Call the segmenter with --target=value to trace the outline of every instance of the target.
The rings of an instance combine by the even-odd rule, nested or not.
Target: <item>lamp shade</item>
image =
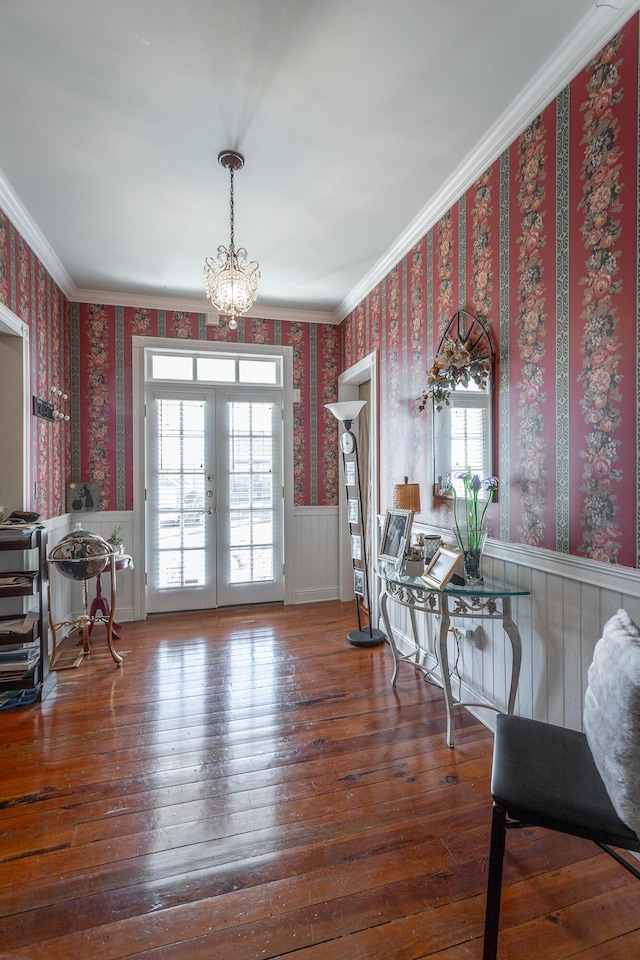
[[[411,510],[415,513],[420,513],[421,508],[420,497],[420,488],[418,483],[408,483],[408,477],[404,477],[404,483],[394,485],[393,507],[397,509],[402,509]]]
[[[355,401],[343,401],[335,403],[325,404],[325,406],[340,422],[351,422],[356,419],[363,408],[366,404],[366,400],[357,400]]]

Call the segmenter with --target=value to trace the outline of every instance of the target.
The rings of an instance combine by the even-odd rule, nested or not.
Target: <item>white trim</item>
[[[207,300],[184,297],[168,297],[75,288],[71,299],[76,302],[143,308],[206,314],[212,318],[211,325],[218,325],[214,320],[218,315]],[[277,320],[299,323],[320,323],[336,325],[342,322],[335,311],[276,306],[258,302],[244,315],[249,318]]]
[[[13,335],[28,339],[29,331],[27,324],[20,320],[20,318],[3,303],[0,301],[0,334]]]
[[[11,222],[31,248],[66,297],[70,300],[74,300],[75,285],[51,246],[31,216],[2,171],[0,171],[0,205]]]
[[[364,298],[427,233],[506,148],[512,144],[531,121],[544,109],[630,17],[640,6],[640,0],[618,0],[618,8],[613,7],[612,0],[607,0],[606,5],[596,6],[582,19],[568,39],[541,68],[532,81],[492,126],[428,204],[418,214],[382,257],[341,303],[337,311],[340,320],[344,319]]]
[[[525,567],[566,580],[570,580],[599,589],[615,591],[625,595],[640,599],[640,569],[606,563],[569,554],[561,554],[549,549],[529,546],[521,543],[505,541],[489,538],[486,544],[485,552],[488,557]],[[454,537],[451,529],[417,522],[413,527],[414,533],[417,527],[423,532],[439,533],[446,542],[454,543]]]
[[[28,325],[4,304],[0,302],[0,335],[15,336],[22,340],[22,368],[21,379],[22,393],[21,426],[22,462],[21,503],[5,504],[13,509],[31,509],[32,500],[31,443],[31,427],[32,413],[30,347],[30,331]]]
[[[285,572],[283,594],[285,604],[295,603],[294,566],[293,497],[294,484],[293,463],[293,350],[291,346],[234,343],[154,337],[132,336],[132,396],[133,442],[134,554],[138,561],[134,570],[136,599],[134,617],[138,619],[146,619],[146,561],[144,464],[145,460],[144,440],[145,350],[163,348],[172,352],[249,354],[282,357],[283,437],[284,533],[284,554]],[[287,576],[287,564],[291,572]]]
[[[542,548],[530,547],[524,544],[505,542],[489,539],[486,548],[487,555],[505,561],[526,566],[541,572],[576,581],[600,589],[616,591],[640,599],[640,569],[610,564],[573,555],[561,554]]]
[[[372,269],[353,289],[335,311],[299,309],[266,304],[255,305],[246,316],[298,322],[339,324],[428,231],[508,145],[512,143],[527,125],[583,67],[604,44],[640,7],[640,0],[595,0],[594,6],[579,23],[567,41],[547,61],[521,95],[517,97],[446,182],[433,200],[425,206]],[[65,295],[70,301],[205,313],[211,312],[206,301],[184,297],[141,296],[117,291],[110,292],[77,288],[50,245],[0,170],[0,205]]]

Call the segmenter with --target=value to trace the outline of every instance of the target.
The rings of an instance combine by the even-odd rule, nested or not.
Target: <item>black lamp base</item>
[[[347,634],[347,638],[350,643],[355,646],[366,647],[376,646],[384,642],[386,637],[380,630],[374,629],[370,631],[367,629],[357,629],[351,631]]]

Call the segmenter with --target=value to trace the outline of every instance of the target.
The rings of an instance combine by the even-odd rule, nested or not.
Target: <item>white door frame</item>
[[[379,472],[378,468],[379,452],[378,421],[378,351],[374,351],[343,372],[338,378],[338,401],[358,399],[358,385],[370,381],[370,403],[369,414],[370,434],[369,441],[371,480],[372,484],[371,525],[373,543],[366,544],[371,566],[378,552],[378,534],[376,518],[378,513],[379,493]],[[347,518],[346,494],[342,472],[342,461],[340,457],[339,528],[339,599],[344,602],[355,599],[353,587],[353,563],[351,559],[349,529]],[[378,593],[373,580],[370,584],[371,597],[369,598],[371,623],[374,628],[378,621]]]
[[[293,445],[293,350],[291,346],[233,343],[154,337],[132,336],[133,481],[133,549],[136,560],[134,571],[134,619],[146,619],[145,492],[144,406],[145,386],[145,349],[160,349],[176,352],[202,352],[282,357],[283,391],[283,451],[284,537],[283,547],[284,563],[284,604],[295,603],[294,564],[294,533],[293,512],[294,492]]]
[[[10,463],[20,471],[20,475],[16,476],[9,491],[0,491],[0,499],[5,507],[13,510],[17,509],[30,510],[32,502],[31,469],[31,384],[29,338],[29,327],[12,311],[4,304],[0,302],[0,334],[20,338],[22,342],[22,361],[21,370],[12,372],[13,376],[12,385],[22,387],[17,393],[11,387],[11,396],[4,397],[4,408],[10,411],[6,429],[10,432],[4,445],[4,453]],[[16,413],[16,399],[20,402],[19,414]]]

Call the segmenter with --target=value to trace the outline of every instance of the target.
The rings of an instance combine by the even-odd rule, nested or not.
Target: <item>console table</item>
[[[400,662],[404,661],[423,671],[427,678],[443,688],[447,721],[447,745],[454,747],[454,706],[480,706],[498,710],[485,703],[455,700],[452,691],[447,642],[451,618],[460,617],[475,620],[500,620],[511,644],[512,662],[510,686],[506,712],[513,713],[521,663],[521,638],[516,624],[512,617],[511,601],[512,597],[529,595],[529,591],[486,579],[483,584],[471,587],[449,583],[443,588],[432,587],[422,579],[402,575],[397,572],[394,564],[377,561],[376,573],[381,582],[380,606],[388,640],[394,659],[392,686],[396,684]],[[434,652],[440,668],[441,677],[436,677],[419,661],[420,654],[428,652],[419,644],[416,616],[417,612],[440,616],[440,627],[437,648]],[[414,648],[409,654],[400,654],[397,648],[388,614],[388,599],[409,610]]]

